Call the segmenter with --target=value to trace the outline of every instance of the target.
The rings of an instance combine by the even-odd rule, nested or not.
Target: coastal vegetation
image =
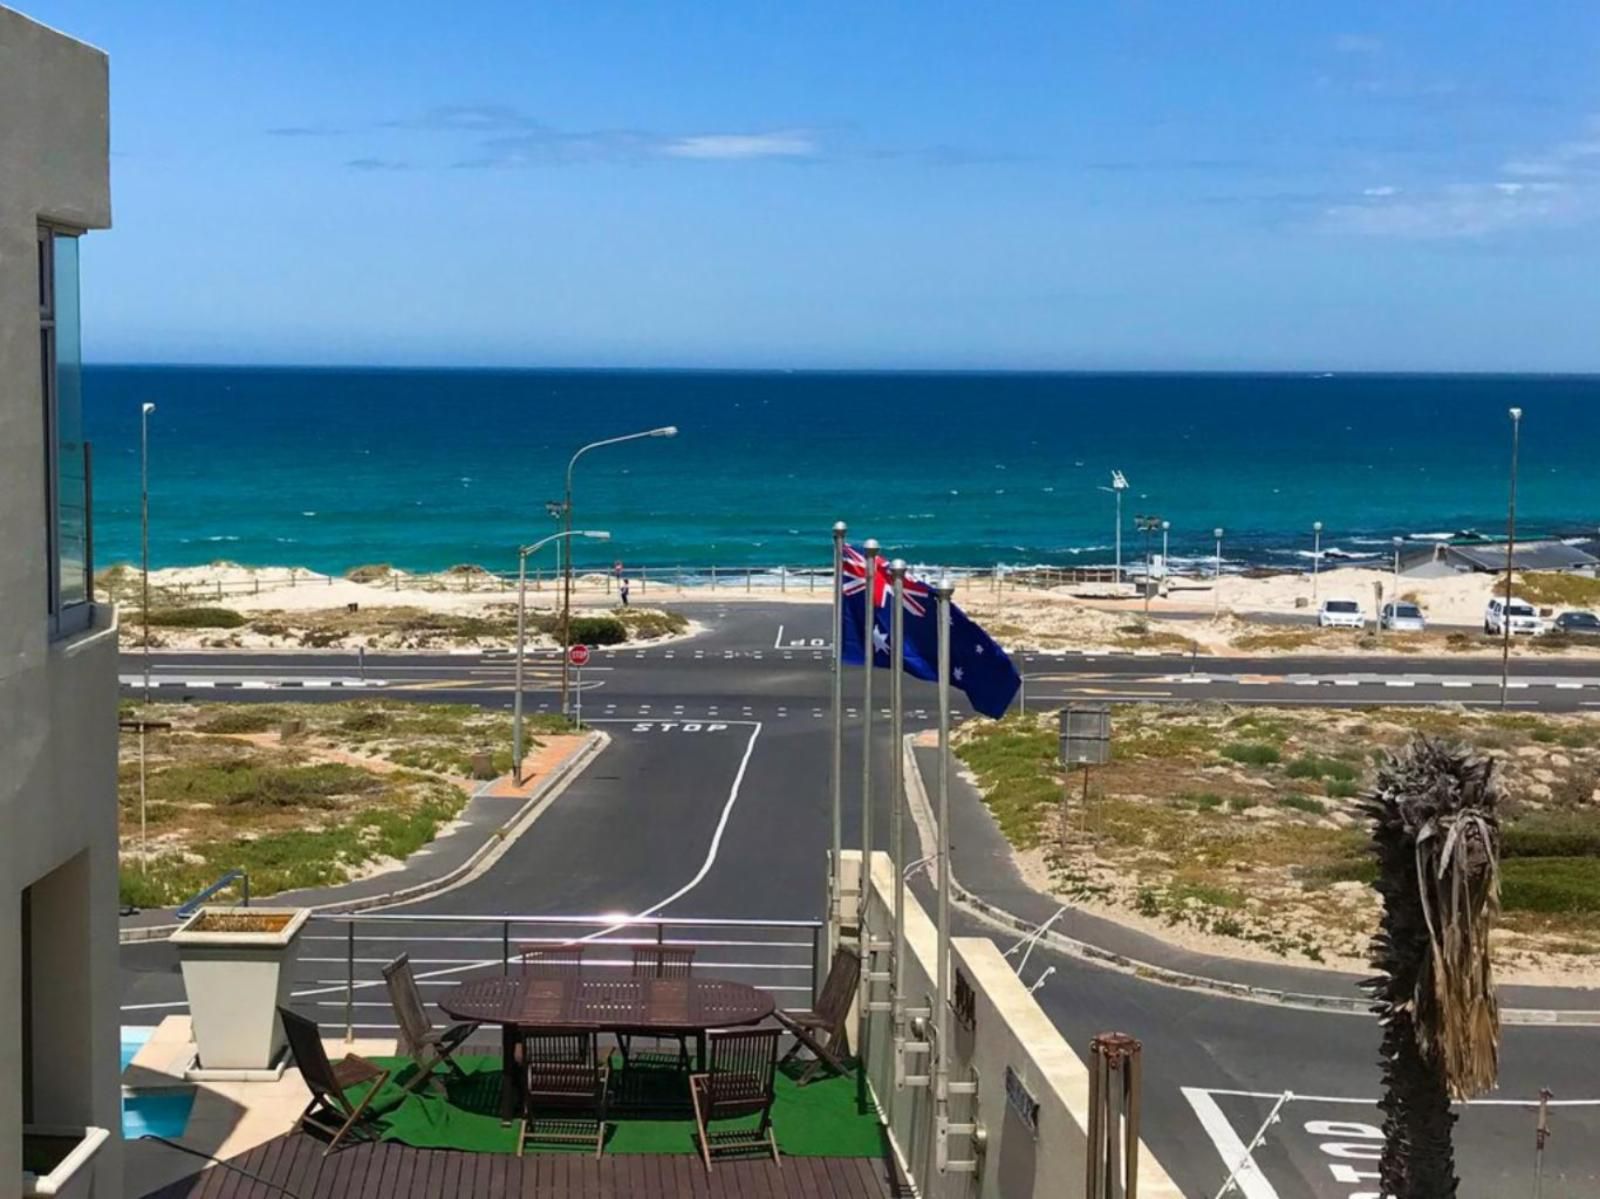
[[[1513,588],[1515,594],[1533,604],[1569,608],[1585,608],[1600,607],[1600,580],[1573,574],[1552,572],[1529,572],[1517,575]]]
[[[1420,732],[1466,744],[1500,759],[1509,795],[1502,808],[1504,920],[1495,935],[1495,954],[1503,965],[1590,961],[1600,948],[1600,726],[1591,716],[1480,712],[1449,708],[1271,709],[1206,703],[1168,706],[1130,704],[1114,706],[1112,761],[1089,771],[1088,803],[1083,803],[1082,774],[1058,766],[1055,716],[1036,714],[968,725],[955,738],[958,753],[1032,881],[1065,899],[1152,922],[1225,952],[1260,953],[1358,968],[1376,920],[1375,868],[1358,803],[1386,755]]]
[[[427,843],[460,811],[471,791],[475,755],[486,754],[497,773],[510,769],[510,716],[467,705],[362,703],[153,705],[139,709],[146,719],[170,722],[172,729],[146,737],[145,802],[148,853],[141,852],[138,743],[123,737],[119,779],[122,902],[138,906],[165,906],[184,900],[232,868],[248,871],[253,895],[337,883],[394,865]],[[571,730],[564,718],[541,714],[528,720],[535,740]]]

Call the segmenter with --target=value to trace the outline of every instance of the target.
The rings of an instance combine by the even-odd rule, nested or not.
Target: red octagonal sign
[[[583,667],[588,663],[590,656],[589,647],[583,644],[575,644],[569,647],[568,658],[571,665],[575,667]]]

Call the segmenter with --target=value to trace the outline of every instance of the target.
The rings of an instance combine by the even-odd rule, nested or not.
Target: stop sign
[[[582,668],[590,659],[590,650],[585,644],[573,644],[568,651],[568,661],[572,666]]]

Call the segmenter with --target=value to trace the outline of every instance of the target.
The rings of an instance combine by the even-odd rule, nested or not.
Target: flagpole
[[[863,545],[865,572],[864,678],[862,726],[861,821],[861,862],[858,886],[857,927],[864,969],[871,970],[871,959],[866,928],[870,875],[870,859],[872,844],[872,807],[871,766],[873,707],[872,686],[876,652],[875,633],[876,574],[880,546],[876,539],[868,538]]]
[[[842,916],[842,790],[843,744],[842,616],[843,548],[847,527],[841,520],[833,525],[833,619],[831,636],[834,650],[832,689],[833,709],[831,759],[831,854],[829,866],[829,903],[828,910],[830,954],[839,945]]]
[[[936,852],[938,887],[936,915],[937,952],[934,1007],[935,1021],[935,1055],[934,1090],[936,1121],[936,1156],[941,1172],[948,1160],[949,1038],[949,1014],[947,998],[949,983],[949,901],[951,882],[949,828],[950,686],[951,653],[950,644],[952,584],[946,576],[932,587],[937,604],[938,697],[939,701]]]
[[[896,882],[890,988],[891,1022],[894,1053],[901,1054],[904,1040],[903,972],[905,952],[905,932],[906,880],[904,874],[903,810],[904,806],[903,781],[904,731],[903,724],[904,630],[903,600],[906,563],[897,557],[890,564],[889,571],[893,585],[891,625],[892,656],[891,671],[891,834],[890,855]],[[897,1088],[888,1091],[891,1126]],[[896,1079],[902,1077],[904,1068],[896,1068]]]

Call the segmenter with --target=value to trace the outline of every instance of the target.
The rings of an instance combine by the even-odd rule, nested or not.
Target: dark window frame
[[[72,636],[92,626],[94,613],[92,574],[92,560],[86,559],[84,567],[87,576],[85,599],[68,604],[63,601],[60,525],[61,497],[60,481],[58,366],[55,260],[55,245],[58,238],[80,238],[82,230],[41,221],[37,227],[36,242],[40,343],[40,379],[44,431],[47,570],[46,602],[51,640]],[[86,546],[92,543],[92,511],[84,511]],[[85,448],[85,483],[87,508],[87,447]]]

